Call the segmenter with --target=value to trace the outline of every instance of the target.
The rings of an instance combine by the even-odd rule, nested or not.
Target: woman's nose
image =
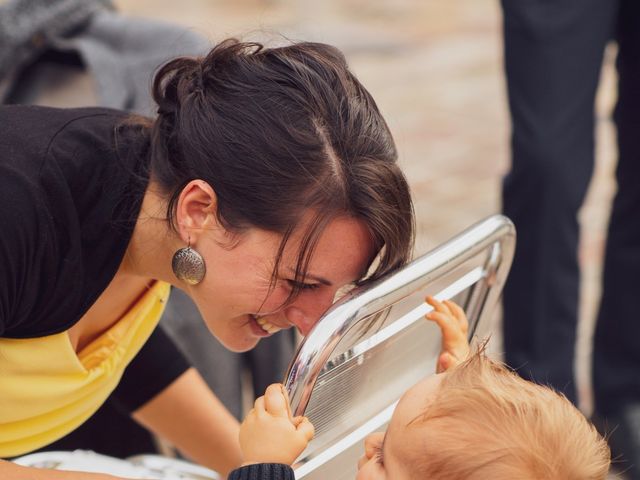
[[[301,335],[306,336],[309,332],[315,323],[315,322],[300,309],[296,307],[288,307],[285,312],[286,317],[288,322],[292,324],[297,328]]]
[[[328,292],[326,294],[307,299],[301,298],[298,299],[285,309],[285,314],[287,321],[295,326],[303,336],[306,336],[323,314],[331,305],[333,302],[334,293]],[[301,297],[307,295],[303,293]]]

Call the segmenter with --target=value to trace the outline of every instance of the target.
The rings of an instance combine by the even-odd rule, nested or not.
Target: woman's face
[[[288,241],[282,256],[274,285],[272,279],[276,255],[282,239],[281,235],[257,229],[249,229],[230,242],[222,242],[214,235],[202,235],[194,246],[205,259],[207,271],[202,283],[185,289],[197,304],[210,331],[231,351],[245,351],[251,349],[262,339],[281,329],[295,327],[305,336],[324,312],[332,303],[338,290],[362,277],[374,252],[368,231],[363,222],[352,218],[340,217],[330,222],[321,235],[309,263],[306,278],[302,279],[300,293],[292,302],[285,303],[294,285],[295,269],[301,241],[302,229],[295,231]]]

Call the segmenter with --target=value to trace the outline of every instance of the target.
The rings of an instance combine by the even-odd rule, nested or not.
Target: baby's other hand
[[[440,327],[442,335],[442,344],[437,366],[436,373],[441,373],[457,365],[468,358],[470,350],[468,339],[468,322],[463,309],[453,302],[448,300],[441,302],[428,295],[426,302],[433,307],[432,311],[425,315],[426,319],[433,321]]]
[[[314,435],[314,427],[306,417],[292,417],[288,398],[285,388],[280,384],[272,384],[267,389],[264,396],[260,397],[255,401],[254,406],[241,425],[239,437],[245,464],[258,463],[281,463],[291,465],[302,452]]]

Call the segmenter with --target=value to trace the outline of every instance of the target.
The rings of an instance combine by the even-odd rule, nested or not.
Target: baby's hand
[[[432,297],[428,296],[425,301],[435,309],[427,314],[425,318],[435,322],[440,327],[442,335],[442,344],[437,366],[436,373],[441,373],[457,365],[462,362],[468,357],[470,350],[468,339],[468,322],[463,309],[453,302],[448,300],[441,302]]]
[[[272,384],[267,389],[264,396],[257,399],[254,406],[241,425],[239,438],[245,464],[258,463],[281,463],[291,465],[302,452],[314,435],[314,427],[306,417],[292,417],[288,398],[285,388],[280,384]]]

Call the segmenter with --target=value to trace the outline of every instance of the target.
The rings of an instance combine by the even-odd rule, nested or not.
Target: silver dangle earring
[[[206,271],[206,266],[203,257],[195,250],[190,247],[190,238],[189,241],[188,246],[178,249],[174,254],[172,260],[172,270],[177,278],[191,285],[195,285],[201,282],[205,275]]]

